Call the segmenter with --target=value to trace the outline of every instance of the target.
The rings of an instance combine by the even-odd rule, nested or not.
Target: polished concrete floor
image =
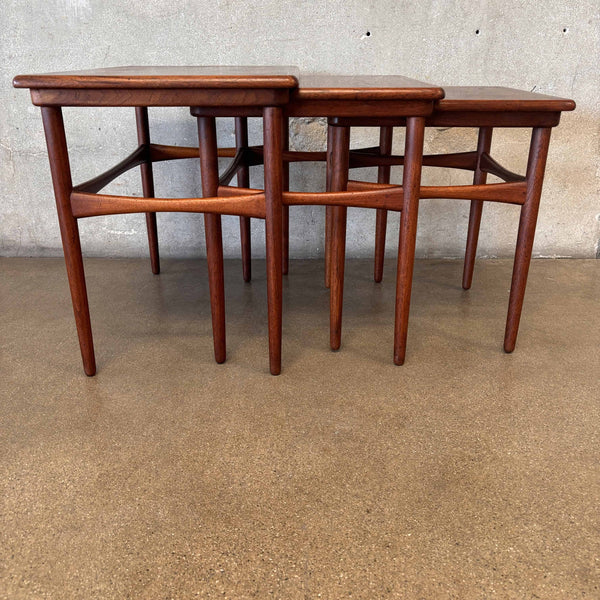
[[[63,263],[57,259],[1,259],[0,264],[0,452],[0,598],[164,599],[171,598],[266,598],[551,599],[600,598],[600,261],[535,261],[532,266],[519,340],[512,356],[501,351],[511,266],[509,261],[479,261],[471,292],[460,289],[461,263],[429,260],[416,265],[407,362],[402,368],[392,364],[394,265],[390,262],[382,285],[371,282],[371,261],[348,261],[342,350],[328,351],[328,298],[319,261],[295,262],[285,283],[284,370],[279,378],[268,375],[264,263],[255,262],[253,283],[242,284],[239,262],[227,263],[228,361],[220,366],[213,362],[205,264],[197,261],[164,261],[162,275],[152,276],[147,261],[90,259],[86,264],[98,367],[97,377],[87,378],[81,368]]]

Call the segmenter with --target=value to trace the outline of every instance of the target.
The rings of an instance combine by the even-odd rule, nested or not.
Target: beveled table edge
[[[257,72],[248,74],[238,73],[227,73],[191,74],[182,72],[178,74],[127,74],[128,67],[122,74],[114,74],[116,70],[108,69],[103,74],[92,71],[81,71],[17,75],[13,80],[13,87],[18,88],[43,89],[204,89],[261,89],[296,88],[298,84],[298,76],[288,73],[270,74]],[[290,72],[297,70],[289,67]],[[222,67],[226,71],[228,67]]]

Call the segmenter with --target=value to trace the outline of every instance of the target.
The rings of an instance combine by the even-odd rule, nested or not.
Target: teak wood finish
[[[503,350],[510,353],[515,347],[533,244],[551,129],[559,123],[561,112],[573,110],[576,104],[571,100],[507,88],[491,87],[447,87],[445,97],[437,101],[432,115],[426,119],[426,126],[466,127],[479,126],[477,151],[464,153],[427,156],[423,157],[423,165],[465,169],[474,171],[473,186],[421,186],[420,198],[471,199],[471,204],[462,284],[465,291],[471,287],[484,200],[521,205],[521,214],[516,247]],[[492,137],[494,127],[531,127],[532,133],[526,176],[522,176],[508,171],[490,156]],[[375,148],[353,153],[351,167],[405,165],[405,156],[385,156]],[[381,281],[385,244],[384,210],[380,209],[375,233],[375,281]],[[365,120],[334,119],[336,124],[347,126],[352,124],[365,125],[383,121],[370,118]],[[384,119],[381,135],[395,125],[406,125],[403,121]],[[488,173],[505,181],[501,184],[486,184]],[[365,184],[364,189],[374,189],[373,185]]]
[[[245,216],[240,216],[240,238],[242,254],[242,260],[243,278],[245,282],[251,281],[251,231],[250,218]],[[235,128],[236,150],[239,151],[248,147],[248,126],[247,117],[235,117]],[[237,181],[238,187],[246,188],[250,188],[250,179],[249,166],[243,163],[237,170]]]
[[[293,93],[287,109],[288,116],[320,116],[329,118],[329,124],[327,193],[317,202],[327,204],[326,217],[326,230],[331,237],[326,242],[326,254],[330,263],[326,271],[326,279],[330,289],[330,345],[333,350],[339,349],[341,342],[344,271],[347,206],[382,208],[389,202],[397,209],[402,208],[397,276],[396,306],[393,355],[395,364],[403,364],[405,358],[416,235],[425,117],[432,114],[435,101],[444,97],[444,90],[437,86],[400,76],[340,76],[312,75],[301,77],[299,87]],[[364,117],[402,119],[407,127],[405,155],[406,161],[402,188],[394,195],[384,187],[376,190],[372,196],[367,189],[358,187],[348,190],[348,171],[350,167],[350,126]],[[391,151],[391,139],[389,130],[386,138],[383,134],[380,144],[384,153]],[[294,203],[291,195],[284,194],[284,204]],[[379,174],[383,186],[386,182],[385,167]],[[346,123],[337,120],[347,118]]]
[[[515,347],[538,211],[531,205],[539,203],[544,168],[539,173],[539,164],[545,164],[551,128],[559,124],[561,112],[575,109],[575,103],[571,100],[502,87],[448,87],[444,98],[436,101],[433,113],[426,117],[426,126],[479,127],[477,151],[423,156],[422,165],[470,170],[474,172],[473,184],[460,186],[420,186],[419,198],[471,199],[471,206],[463,275],[463,288],[469,290],[472,281],[483,203],[489,201],[521,205],[522,217],[518,237],[504,346],[505,351],[511,352]],[[372,105],[374,99],[389,101],[395,91],[389,88],[372,89],[377,78],[327,78],[315,76],[301,78],[301,86],[295,92],[287,109],[288,115],[301,116],[321,114],[325,116],[342,96],[347,102],[346,107],[329,120],[327,158],[320,152],[284,153],[284,162],[327,159],[328,163],[327,191],[339,191],[331,186],[332,156],[336,145],[346,138],[336,135],[336,127],[380,126],[380,146],[350,151],[348,157],[336,150],[337,160],[347,161],[349,168],[377,166],[380,185],[345,180],[348,190],[363,194],[326,196],[331,203],[326,210],[325,275],[327,288],[331,286],[331,273],[336,272],[336,281],[331,292],[331,348],[338,349],[341,342],[341,311],[343,291],[343,263],[338,262],[345,249],[345,212],[333,207],[339,205],[377,208],[374,278],[378,282],[382,280],[387,210],[403,210],[405,184],[401,187],[389,185],[390,166],[406,165],[405,156],[391,156],[391,146],[393,126],[407,126],[407,117],[391,116],[391,109],[386,117],[375,116],[380,110]],[[493,127],[532,127],[532,140],[528,169],[525,176],[513,173],[503,167],[490,156]],[[404,351],[397,341],[406,335],[398,320],[408,311],[399,310],[396,323],[395,362],[402,364]],[[316,203],[311,194],[284,194],[284,205]],[[358,81],[371,110],[369,116],[363,117],[364,108],[356,104],[362,92],[343,86]],[[504,183],[486,184],[488,174],[499,177]],[[542,130],[546,130],[545,142],[536,141]],[[401,270],[399,280],[412,275]],[[334,88],[324,88],[325,81],[329,82]],[[536,172],[537,184],[531,182]],[[394,78],[384,78],[387,84]],[[397,306],[402,306],[399,295]]]
[[[399,262],[394,357],[395,362],[402,364],[405,355],[416,230],[423,139],[424,117],[432,113],[435,100],[442,98],[445,92],[439,87],[400,76],[337,77],[324,75],[301,76],[300,86],[293,91],[289,102],[285,107],[286,117],[299,116],[318,116],[331,118],[327,153],[291,152],[287,149],[287,131],[282,155],[284,163],[326,159],[328,166],[326,193],[283,192],[283,270],[287,271],[288,242],[288,210],[289,205],[316,204],[326,205],[328,235],[326,245],[326,279],[330,289],[330,345],[333,350],[339,349],[341,342],[346,223],[347,206],[399,209],[406,205],[405,224],[399,235],[400,258]],[[384,186],[379,189],[365,189],[359,186],[348,191],[349,145],[350,127],[335,121],[342,116],[353,122],[365,115],[399,119],[408,124],[406,179],[401,189],[396,186]],[[193,107],[191,113],[199,118],[225,116],[223,108]],[[248,108],[235,112],[238,119],[256,115],[256,109]],[[261,150],[248,147],[248,154],[256,156]],[[230,189],[227,193],[233,195],[245,193],[241,190]]]
[[[146,212],[152,269],[155,274],[159,272],[158,241],[155,212],[168,211],[205,212],[205,224],[215,359],[222,363],[226,357],[222,238],[220,214],[266,218],[267,246],[269,343],[270,372],[277,375],[281,368],[281,271],[282,193],[284,182],[281,154],[283,125],[282,106],[288,103],[290,90],[298,85],[294,69],[265,67],[124,67],[85,71],[17,76],[14,81],[14,87],[30,88],[33,103],[41,107],[67,270],[84,369],[88,376],[96,373],[92,334],[77,219],[91,216],[140,212]],[[147,110],[148,106],[198,106],[219,107],[231,116],[250,110],[263,116],[265,125],[263,158],[265,169],[265,191],[260,193],[247,189],[249,183],[239,157],[240,184],[246,192],[230,198],[219,196],[218,154],[214,118],[199,118],[199,148],[185,148],[151,144]],[[138,147],[130,156],[103,174],[75,187],[72,182],[62,111],[62,106],[130,106],[136,109]],[[203,198],[155,198],[151,162],[200,157],[203,191]],[[144,198],[97,193],[121,174],[140,165]],[[249,279],[249,237],[244,242],[246,262],[244,276]],[[239,123],[238,147],[246,146],[243,121]]]
[[[146,214],[147,231],[151,261],[151,266],[153,274],[159,274],[160,270],[158,237],[156,213],[150,212]],[[150,133],[147,107],[136,107],[136,119],[138,142],[141,147],[148,147],[150,144]],[[144,162],[140,164],[143,194],[145,198],[150,198],[154,197],[154,183],[151,157],[146,156]]]
[[[326,205],[326,282],[330,289],[330,345],[333,350],[340,348],[347,206],[377,208],[374,279],[382,280],[387,210],[401,210],[397,275],[394,362],[401,365],[405,358],[419,200],[429,198],[458,198],[472,201],[462,287],[471,286],[483,201],[493,201],[521,205],[521,212],[504,345],[506,352],[514,350],[530,260],[551,128],[558,124],[561,111],[574,109],[573,101],[503,88],[446,88],[446,96],[441,88],[399,76],[363,77],[302,76],[299,87],[295,69],[260,67],[128,67],[16,77],[14,86],[31,88],[32,101],[41,106],[68,274],[85,373],[92,376],[96,370],[77,220],[87,216],[146,212],[152,272],[159,273],[156,211],[204,212],[215,353],[217,363],[226,359],[222,237],[220,214],[240,215],[243,275],[245,282],[251,279],[250,217],[266,219],[267,272],[270,370],[274,375],[281,371],[281,309],[282,275],[288,271],[289,209],[291,205]],[[113,168],[75,188],[72,184],[61,106],[135,106],[139,148]],[[190,106],[198,121],[199,148],[151,144],[147,110],[148,106]],[[155,198],[152,174],[152,162],[200,157],[204,198]],[[532,127],[532,139],[526,176],[511,173],[489,156],[494,127]],[[480,127],[477,151],[450,154],[422,156],[425,126]],[[288,144],[288,118],[294,116],[328,117],[328,152],[290,152]],[[289,162],[327,161],[326,193],[289,192]],[[474,174],[472,186],[420,186],[422,165],[472,170]],[[144,198],[98,194],[107,183],[135,166],[140,166]],[[379,146],[350,151],[350,130],[358,125],[380,127]],[[217,148],[215,117],[235,117],[236,148]],[[263,117],[264,146],[248,147],[247,117]],[[377,166],[377,184],[349,180],[349,168]],[[265,190],[250,189],[249,166],[264,164]],[[406,127],[405,153],[401,156],[392,155],[393,127]],[[404,165],[402,186],[389,184],[393,165]],[[219,178],[218,156],[234,159]],[[499,177],[504,183],[487,184],[488,173]],[[228,185],[236,175],[238,187]]]

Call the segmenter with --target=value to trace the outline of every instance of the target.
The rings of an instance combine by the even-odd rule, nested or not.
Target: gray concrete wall
[[[598,0],[489,0],[478,2],[463,0],[380,0],[309,1],[151,0],[120,2],[111,0],[1,0],[2,31],[0,54],[0,253],[6,255],[58,255],[61,251],[39,109],[30,104],[28,92],[10,87],[15,74],[131,64],[293,64],[303,70],[336,73],[397,73],[444,85],[504,85],[574,98],[579,108],[565,115],[553,136],[534,252],[538,256],[597,257],[600,234],[600,119],[600,13]],[[64,110],[75,182],[93,176],[124,157],[136,145],[133,109],[78,109]],[[455,257],[463,254],[469,203],[462,201],[427,200],[421,204],[418,256]],[[81,223],[82,245],[87,255],[141,256],[147,253],[143,215],[87,219]],[[158,217],[162,256],[200,256],[204,254],[202,215],[162,214]],[[485,210],[480,246],[480,256],[505,256],[513,253],[518,217],[517,207],[488,205]],[[291,244],[293,257],[310,257],[323,253],[323,208],[292,208]],[[195,145],[195,123],[185,109],[150,109],[153,142]],[[194,195],[199,189],[198,165],[193,160],[157,166],[157,194]],[[497,131],[492,149],[495,157],[513,170],[524,171],[529,133],[519,130]],[[348,253],[353,256],[372,255],[374,216],[371,210],[350,210]],[[426,138],[427,152],[472,150],[476,145],[476,130],[431,129]],[[298,148],[323,149],[325,144],[324,122],[299,119],[292,124],[292,144]],[[292,187],[310,190],[322,189],[324,174],[322,165],[292,166]],[[470,181],[467,173],[425,170],[425,182],[450,184]],[[237,219],[226,217],[224,223],[227,256],[239,255]],[[131,172],[109,187],[123,193],[140,193],[138,172]],[[219,126],[220,145],[233,145],[233,124],[225,119]],[[264,253],[263,224],[256,222],[253,232],[255,255]],[[352,144],[377,143],[376,130],[357,131]],[[393,255],[397,242],[397,218],[391,218],[388,252]],[[260,140],[259,123],[252,123],[251,138]],[[402,148],[402,132],[396,132],[394,149]]]

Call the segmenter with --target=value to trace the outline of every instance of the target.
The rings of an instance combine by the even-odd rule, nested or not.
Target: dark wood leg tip
[[[375,273],[374,276],[374,282],[379,283],[383,282],[382,281],[383,275],[382,273]]]
[[[464,282],[463,280],[462,286],[463,290],[469,290],[471,287],[471,283],[469,282]]]
[[[160,273],[160,266],[156,265],[158,266],[152,266],[152,273],[155,275],[159,275]]]
[[[505,342],[504,347],[504,351],[505,353],[510,354],[514,351],[516,344],[516,343],[512,342],[514,343]]]
[[[271,365],[270,368],[270,374],[274,376],[277,376],[281,374],[281,366],[280,364],[278,365]]]
[[[242,263],[242,270],[243,280],[245,283],[249,283],[251,281],[252,277],[251,260],[247,258],[243,258]],[[249,251],[248,254],[249,256]]]
[[[223,364],[226,360],[226,348],[223,344],[223,346],[216,347],[214,348],[214,352],[215,360],[217,364]]]
[[[96,372],[96,366],[97,365],[93,364],[90,366],[84,366],[84,370],[85,374],[89,377],[95,376]]]
[[[402,366],[404,364],[405,360],[405,355],[394,355],[394,364],[398,366]]]

